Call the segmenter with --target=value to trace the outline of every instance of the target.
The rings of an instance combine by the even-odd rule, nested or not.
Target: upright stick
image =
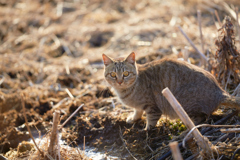
[[[172,152],[173,158],[175,160],[183,160],[183,159],[180,152],[178,145],[178,142],[176,141],[169,143],[169,146]]]
[[[58,133],[58,125],[60,114],[60,112],[59,111],[55,111],[54,113],[53,120],[53,124],[52,131],[50,139],[50,144],[48,150],[48,152],[53,158],[55,154],[54,155],[55,147],[59,146],[58,145],[57,143],[58,141],[57,139],[58,135],[57,137]]]
[[[194,124],[188,115],[177,100],[176,99],[168,88],[166,88],[162,90],[162,93],[164,96],[168,101],[171,105],[180,118],[184,123],[187,127],[190,130],[196,126]],[[196,129],[193,131],[193,135],[196,139],[199,146],[203,149],[204,153],[210,157],[212,156],[212,151],[210,147],[212,145],[208,140],[208,139],[203,137],[201,133],[200,133],[198,129]]]

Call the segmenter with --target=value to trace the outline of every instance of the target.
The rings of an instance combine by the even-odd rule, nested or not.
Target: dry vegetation
[[[32,143],[27,142],[30,138],[24,117],[25,113],[33,137],[40,137],[41,141],[37,143],[41,151],[50,159],[47,154],[53,118],[54,111],[60,110],[60,125],[82,104],[85,104],[75,116],[60,130],[61,138],[66,143],[61,145],[59,153],[63,159],[88,159],[77,147],[83,150],[84,136],[87,147],[92,147],[97,152],[101,152],[107,155],[130,159],[172,159],[168,144],[174,140],[181,143],[184,137],[179,135],[187,128],[179,121],[170,121],[165,118],[160,119],[157,127],[147,132],[143,130],[145,119],[133,125],[126,124],[125,120],[131,110],[120,104],[115,95],[105,82],[103,76],[103,65],[101,59],[102,52],[113,57],[125,55],[133,51],[137,52],[137,63],[144,63],[164,57],[182,58],[196,65],[203,67],[201,57],[193,48],[181,33],[178,26],[182,28],[195,45],[209,60],[205,67],[215,75],[224,89],[235,95],[240,95],[239,78],[239,41],[240,31],[236,20],[235,7],[240,8],[240,0],[218,0],[214,1],[202,0],[161,0],[157,1],[151,0],[119,0],[115,1],[93,0],[69,0],[65,1],[59,0],[0,0],[0,151],[0,160],[4,156],[10,159],[44,159]],[[200,131],[218,148],[219,155],[214,158],[229,159],[239,156],[239,133],[222,133],[219,128],[204,128]],[[235,111],[223,109],[219,109],[215,114],[208,119],[205,123],[214,124],[226,124],[239,125],[240,119]],[[196,150],[188,146],[185,150],[180,146],[182,157],[186,158],[198,156],[197,147],[193,145]],[[198,8],[202,12],[201,21],[203,39],[200,38],[199,23],[197,12]],[[232,18],[230,19],[223,20],[226,15]],[[26,109],[24,113],[22,101]]]

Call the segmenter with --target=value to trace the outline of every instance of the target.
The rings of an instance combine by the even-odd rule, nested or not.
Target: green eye
[[[126,77],[130,74],[128,73],[130,72],[126,71],[124,72],[123,73],[124,77]]]
[[[114,72],[112,72],[110,73],[111,77],[116,77],[116,73]]]

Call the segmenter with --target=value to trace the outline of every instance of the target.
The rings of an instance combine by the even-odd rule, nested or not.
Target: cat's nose
[[[117,81],[117,83],[121,85],[123,81]]]

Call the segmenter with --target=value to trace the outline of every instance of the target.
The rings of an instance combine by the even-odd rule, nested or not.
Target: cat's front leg
[[[126,122],[128,123],[132,123],[137,121],[137,120],[141,119],[143,112],[143,110],[140,110],[134,109],[134,113],[128,117]]]
[[[155,127],[162,114],[162,113],[158,107],[154,106],[150,106],[146,107],[145,111],[147,120],[147,124],[146,125],[145,130],[150,130],[151,127]]]

